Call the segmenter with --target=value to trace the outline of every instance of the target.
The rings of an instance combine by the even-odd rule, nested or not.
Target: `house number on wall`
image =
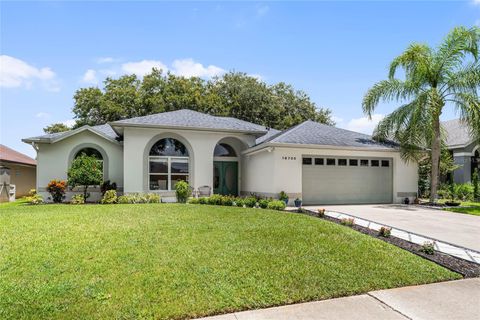
[[[282,160],[296,160],[296,157],[286,156],[282,156]]]

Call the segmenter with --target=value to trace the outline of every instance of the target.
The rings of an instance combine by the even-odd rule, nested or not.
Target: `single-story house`
[[[480,143],[473,138],[467,125],[458,119],[442,122],[442,126],[446,136],[446,144],[452,155],[455,163],[461,167],[454,171],[450,178],[455,183],[464,183],[471,182],[473,173],[476,167],[480,172]]]
[[[14,150],[4,145],[0,144],[0,168],[2,168],[2,173],[5,172],[2,179],[7,179],[10,185],[15,185],[15,197],[18,198],[28,195],[29,191],[35,188],[36,184],[36,161],[30,157]],[[4,189],[0,197],[0,201],[9,201]]]
[[[370,136],[310,121],[306,121],[285,131],[279,131],[234,118],[209,115],[190,110],[178,110],[117,121],[97,126],[84,126],[71,131],[23,139],[37,150],[37,190],[45,195],[45,187],[51,179],[67,179],[66,173],[73,159],[82,152],[95,155],[103,161],[104,180],[116,182],[119,191],[126,193],[142,193],[153,192],[161,194],[164,198],[173,197],[175,182],[185,180],[195,189],[208,185],[215,194],[248,195],[253,193],[269,197],[277,197],[280,191],[285,191],[291,199],[301,198],[305,204],[368,203],[398,203],[407,197],[411,200],[417,196],[418,163],[402,161],[397,145],[375,142]]]

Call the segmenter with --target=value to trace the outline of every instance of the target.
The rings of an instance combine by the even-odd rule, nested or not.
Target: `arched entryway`
[[[235,139],[230,139],[226,138],[219,141],[216,145],[214,151],[213,174],[213,193],[217,194],[237,196],[239,194],[240,160],[241,143]]]

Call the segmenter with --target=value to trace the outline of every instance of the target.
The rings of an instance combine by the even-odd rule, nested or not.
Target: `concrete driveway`
[[[333,211],[347,214],[370,220],[378,223],[387,225],[446,242],[474,250],[480,251],[480,216],[475,216],[419,207],[412,205],[411,206],[390,204],[380,204],[376,205],[337,205],[311,206],[311,208],[324,208],[328,211]]]

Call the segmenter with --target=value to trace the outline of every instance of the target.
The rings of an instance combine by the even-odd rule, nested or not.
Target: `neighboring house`
[[[413,199],[417,193],[418,167],[416,163],[406,163],[401,160],[398,148],[394,145],[375,142],[367,135],[308,121],[281,132],[234,118],[213,116],[189,110],[179,110],[118,121],[93,127],[85,126],[71,131],[23,139],[24,142],[32,144],[37,151],[38,169],[37,189],[46,196],[45,187],[51,179],[67,179],[66,173],[73,159],[83,152],[94,154],[103,160],[104,179],[117,183],[120,192],[128,193],[145,192],[159,192],[164,198],[173,197],[175,182],[185,179],[196,190],[202,186],[210,186],[216,194],[248,195],[252,193],[275,198],[281,190],[286,191],[292,201],[297,197],[302,198],[305,204],[354,203],[383,203],[400,202],[406,197]]]
[[[458,183],[462,183],[471,182],[473,172],[476,167],[480,170],[480,144],[474,140],[467,125],[458,119],[442,122],[442,126],[444,129],[446,136],[446,143],[447,147],[451,152],[454,158],[454,162],[461,167],[453,172],[453,182]]]
[[[28,195],[29,191],[35,188],[36,184],[36,161],[29,157],[8,147],[0,144],[0,167],[7,167],[10,177],[10,184],[15,185],[16,193],[16,198],[22,197]],[[3,194],[2,195],[2,201],[6,200]]]

